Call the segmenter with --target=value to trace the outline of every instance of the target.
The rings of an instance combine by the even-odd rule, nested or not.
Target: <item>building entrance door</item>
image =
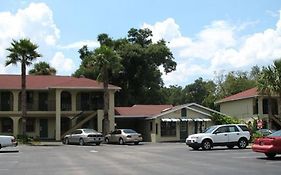
[[[40,138],[44,139],[48,138],[48,119],[40,119]]]
[[[188,136],[188,122],[185,122],[181,121],[180,124],[180,139],[181,141],[185,141],[185,140]]]

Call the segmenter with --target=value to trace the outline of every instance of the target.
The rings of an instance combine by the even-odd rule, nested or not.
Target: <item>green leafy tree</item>
[[[41,54],[40,54],[36,51],[38,47],[37,45],[32,43],[29,39],[20,39],[19,41],[13,40],[10,47],[6,49],[9,53],[7,57],[6,64],[6,66],[13,64],[16,65],[18,62],[21,66],[21,100],[22,120],[22,131],[23,135],[26,135],[26,118],[27,114],[26,101],[26,66],[27,66],[31,65],[34,60],[39,57],[41,57]]]
[[[220,99],[243,91],[254,87],[256,86],[256,82],[253,78],[252,80],[248,72],[238,71],[232,71],[227,74],[220,74],[216,76],[217,88],[217,93],[218,97],[216,98]]]
[[[121,63],[123,70],[116,74],[111,74],[109,71],[109,82],[122,87],[121,91],[116,94],[116,104],[120,106],[126,106],[140,103],[143,104],[160,104],[165,103],[164,99],[161,93],[161,89],[163,86],[162,73],[159,68],[161,65],[164,69],[164,73],[168,73],[176,69],[176,64],[172,53],[166,45],[165,41],[161,40],[153,44],[151,40],[152,32],[148,29],[133,29],[135,28],[129,30],[128,37],[114,40],[106,34],[102,34],[97,37],[100,43],[109,47],[117,53],[122,58]],[[91,54],[91,53],[86,46],[79,50],[81,60],[82,60],[80,67],[73,75],[78,77],[82,75],[88,78],[96,79],[99,73],[96,69],[88,69],[86,65],[88,65],[89,59],[86,55]]]
[[[172,86],[166,87],[161,88],[161,93],[163,98],[164,98],[163,100],[165,104],[180,105],[184,103],[185,99],[184,93],[182,87],[180,86],[174,85],[170,85]]]
[[[56,69],[52,67],[46,62],[38,62],[40,63],[35,63],[34,66],[34,68],[29,71],[29,74],[32,75],[56,75]]]

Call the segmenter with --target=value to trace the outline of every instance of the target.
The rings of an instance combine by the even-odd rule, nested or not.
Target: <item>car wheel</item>
[[[97,142],[96,144],[98,147],[101,143],[102,142]]]
[[[79,145],[83,146],[85,144],[83,139],[81,137],[79,140]]]
[[[64,142],[67,146],[69,143],[69,139],[67,138],[66,137]]]
[[[227,145],[228,149],[233,149],[234,147],[234,145]]]
[[[241,149],[245,149],[247,147],[248,143],[248,141],[244,138],[240,138],[242,139],[239,139],[238,143],[238,147]]]
[[[212,147],[212,142],[209,140],[204,140],[202,143],[202,149],[205,150],[210,150]]]
[[[121,137],[119,140],[119,144],[122,145],[124,144],[124,141]]]
[[[104,139],[105,143],[109,144],[107,143],[109,143],[109,139],[107,138]]]
[[[275,157],[276,155],[276,153],[265,153],[266,156],[271,159]]]
[[[138,145],[140,143],[138,142],[134,142],[135,145]]]

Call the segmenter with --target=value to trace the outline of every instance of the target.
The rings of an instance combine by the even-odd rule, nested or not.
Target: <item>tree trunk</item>
[[[270,129],[271,129],[271,119],[273,114],[272,111],[272,98],[270,94],[268,96],[268,115],[267,128]]]
[[[108,71],[106,67],[107,66],[104,66],[103,71],[103,76],[104,76],[103,78],[104,82],[103,80],[104,96],[104,118],[102,122],[103,126],[103,135],[105,135],[109,133],[110,131],[110,124],[108,112],[109,108],[109,98],[108,83],[109,85],[108,78]]]
[[[27,112],[26,95],[26,66],[24,62],[21,65],[22,72],[20,73],[22,74],[21,79],[21,102],[22,118],[22,134],[25,135],[26,135],[26,120]]]

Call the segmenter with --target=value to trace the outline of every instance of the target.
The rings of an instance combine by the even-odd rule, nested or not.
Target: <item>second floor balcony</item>
[[[60,101],[61,111],[91,111],[103,108],[103,92],[99,91],[89,91],[85,92],[69,91],[62,91],[60,95]],[[53,91],[27,91],[26,98],[27,111],[56,111],[56,97],[54,89]],[[21,111],[21,93],[19,92],[15,93],[10,91],[0,91],[0,111]]]

